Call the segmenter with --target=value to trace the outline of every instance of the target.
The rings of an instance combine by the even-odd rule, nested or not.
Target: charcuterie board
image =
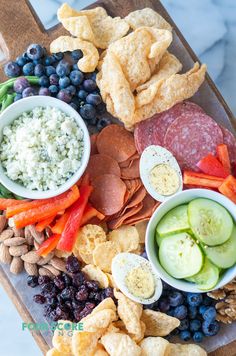
[[[61,35],[65,34],[65,30],[59,25],[49,31],[45,31],[42,25],[28,2],[24,0],[20,6],[16,22],[14,15],[14,11],[19,3],[15,0],[10,2],[2,0],[0,15],[0,29],[2,37],[0,43],[0,45],[6,57],[6,61],[15,57],[24,50],[31,42],[40,43],[45,46],[48,47],[52,40]],[[90,8],[101,6],[106,9],[109,15],[116,16],[125,17],[129,12],[147,7],[152,8],[160,14],[170,23],[174,30],[174,39],[170,48],[171,52],[177,56],[183,65],[183,71],[189,70],[198,59],[184,38],[159,1],[145,0],[130,0],[127,2],[120,0],[116,1],[106,0],[95,2]],[[7,266],[2,266],[0,269],[0,280],[24,321],[28,323],[33,322],[38,323],[46,321],[41,312],[39,307],[32,305],[31,301],[34,293],[30,291],[25,294],[25,287],[26,275],[22,273],[20,277],[12,277]],[[217,123],[223,125],[236,135],[236,121],[232,113],[214,84],[207,74],[206,79],[204,83],[191,100],[202,107],[206,113],[215,119]],[[44,331],[31,333],[44,354],[51,346],[51,334]],[[211,353],[213,355],[235,355],[236,342],[233,342]],[[221,336],[225,338],[225,328],[216,341],[209,344],[209,350],[215,350],[217,346],[221,345],[220,338]],[[0,79],[4,79],[3,68],[5,61],[1,63],[0,74]],[[12,34],[17,32],[19,40],[14,41]],[[234,340],[232,338],[227,343]]]

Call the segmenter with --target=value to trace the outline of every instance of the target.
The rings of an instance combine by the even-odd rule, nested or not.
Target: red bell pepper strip
[[[231,165],[229,155],[228,148],[226,144],[221,144],[217,146],[217,153],[219,160],[223,166],[225,170],[228,174],[229,175],[231,171]]]
[[[56,216],[57,215],[54,215],[41,221],[36,224],[35,227],[38,232],[41,232],[52,223]]]
[[[236,178],[235,178],[231,175],[229,175],[224,181],[220,187],[219,186],[219,191],[224,195],[234,202],[236,205]]]
[[[23,201],[24,200],[20,200],[10,199],[0,198],[0,210],[5,210],[10,207],[14,207],[18,205],[21,205]]]
[[[207,174],[222,178],[226,178],[228,175],[228,173],[223,166],[216,157],[211,154],[209,154],[206,156],[197,163],[197,167],[203,172],[206,174]]]
[[[93,188],[90,186],[85,185],[80,187],[80,198],[75,202],[71,208],[69,219],[68,219],[65,227],[63,231],[59,242],[57,246],[57,248],[63,251],[71,252],[73,249],[74,245],[76,241],[77,233],[81,224],[82,219],[85,208],[88,202],[88,199],[91,193]]]
[[[42,243],[37,251],[37,254],[41,256],[45,257],[56,248],[57,245],[60,238],[60,235],[58,234],[54,234],[51,236],[46,240]]]
[[[58,234],[62,234],[63,231],[66,225],[68,219],[70,215],[70,212],[67,210],[56,222],[54,226],[53,225],[51,229],[53,233]]]
[[[81,226],[85,225],[89,221],[94,217],[98,217],[99,220],[101,220],[105,218],[105,216],[96,209],[89,203],[88,203],[84,211],[84,213],[81,222]]]
[[[75,185],[68,191],[67,191],[66,195],[55,201],[26,211],[19,213],[13,217],[14,223],[17,228],[21,228],[31,224],[34,224],[47,218],[55,214],[56,214],[62,210],[67,208],[73,204],[78,199],[80,195],[78,187]]]
[[[189,171],[184,171],[183,182],[184,184],[188,185],[202,186],[208,188],[219,188],[219,186],[223,183],[224,179],[202,173],[198,173]]]

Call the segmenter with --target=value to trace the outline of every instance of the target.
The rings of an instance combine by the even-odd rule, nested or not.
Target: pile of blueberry
[[[98,283],[92,280],[88,280],[81,270],[81,265],[77,258],[73,256],[68,256],[66,264],[66,269],[68,273],[62,273],[58,276],[51,279],[47,276],[28,276],[27,281],[28,286],[33,288],[40,286],[41,290],[41,294],[34,295],[33,299],[35,303],[44,304],[45,314],[46,317],[54,321],[58,321],[60,319],[69,320],[73,322],[77,322],[92,312],[93,308],[97,305],[104,299],[110,297],[114,299],[113,289],[109,287],[104,289],[100,289]]]
[[[25,52],[14,61],[7,63],[4,68],[6,76],[11,77],[18,77],[22,75],[27,76],[34,76],[39,77],[39,88],[31,85],[23,78],[19,78],[19,82],[15,87],[16,95],[14,100],[16,101],[24,97],[35,95],[43,95],[56,97],[61,100],[69,104],[77,111],[78,111],[87,124],[96,125],[99,131],[110,123],[110,118],[100,116],[105,113],[105,106],[102,101],[96,82],[96,72],[90,73],[84,73],[79,70],[77,64],[78,60],[82,58],[83,54],[79,49],[71,52],[68,60],[65,59],[63,53],[48,55],[45,48],[38,44],[31,44]]]
[[[146,307],[163,312],[180,320],[180,325],[177,329],[173,331],[172,335],[177,335],[184,341],[188,341],[191,339],[197,343],[202,342],[204,337],[215,336],[218,332],[220,327],[218,321],[215,320],[216,316],[216,310],[214,304],[214,300],[210,298],[205,294],[195,293],[188,293],[179,291],[164,283],[164,288],[163,293],[160,299],[153,304]]]

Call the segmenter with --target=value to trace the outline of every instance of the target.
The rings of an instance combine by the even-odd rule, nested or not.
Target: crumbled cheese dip
[[[152,274],[148,268],[142,265],[131,269],[126,276],[125,281],[126,285],[128,289],[133,295],[137,297],[146,299],[149,298],[154,294],[155,290],[155,286],[154,279]]]
[[[43,191],[51,189],[56,189],[64,183],[79,169],[84,150],[84,141],[83,132],[74,119],[55,107],[36,107],[32,111],[24,112],[21,116],[14,120],[12,124],[4,127],[2,141],[0,147],[0,159],[3,167],[6,171],[6,175],[12,180],[31,190],[39,190]]]
[[[167,164],[158,164],[160,165],[156,165],[150,172],[149,175],[149,179],[150,183],[156,191],[160,194],[164,196],[168,196],[173,194],[176,193],[179,188],[180,184],[180,182],[178,174],[175,170],[174,168]]]

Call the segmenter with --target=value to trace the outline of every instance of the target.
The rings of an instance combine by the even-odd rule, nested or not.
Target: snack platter
[[[179,80],[176,75],[176,81],[171,82],[177,93],[181,92],[178,80],[181,81],[183,77],[182,85],[185,89],[183,94],[177,94],[176,100],[173,95],[173,104],[169,104],[167,99],[163,101],[165,104],[151,103],[147,101],[147,97],[134,98],[139,92],[146,92],[142,85],[146,85],[152,74],[140,83],[135,75],[135,70],[139,71],[138,66],[134,70],[134,76],[129,66],[127,71],[125,80],[129,77],[126,84],[120,84],[125,91],[124,99],[124,108],[127,104],[127,112],[116,103],[116,94],[108,84],[115,78],[119,81],[123,74],[120,70],[120,64],[115,63],[120,54],[120,60],[122,64],[122,51],[125,47],[117,50],[114,45],[116,42],[126,38],[129,29],[124,26],[129,26],[118,20],[116,27],[120,29],[121,35],[116,38],[116,33],[105,39],[105,41],[111,42],[111,51],[101,56],[101,51],[97,52],[96,48],[107,49],[107,44],[104,45],[102,35],[101,38],[96,38],[96,22],[91,26],[95,33],[95,39],[89,30],[87,36],[91,36],[91,46],[84,49],[84,38],[77,40],[75,37],[80,37],[76,31],[79,31],[73,22],[71,22],[68,19],[73,19],[73,9],[61,7],[64,11],[58,12],[59,21],[62,23],[49,32],[46,42],[44,41],[43,45],[50,45],[51,53],[82,50],[84,55],[82,64],[81,58],[72,58],[76,61],[79,59],[80,65],[78,64],[79,69],[82,73],[93,72],[96,67],[98,67],[97,82],[103,100],[106,103],[108,112],[106,112],[107,122],[90,126],[89,116],[93,114],[81,111],[76,105],[71,107],[78,110],[85,122],[89,123],[88,126],[91,135],[91,154],[86,173],[80,178],[79,183],[71,188],[72,183],[69,188],[50,196],[43,196],[43,198],[54,199],[53,196],[62,195],[65,201],[65,205],[62,204],[62,212],[57,210],[50,215],[42,215],[41,219],[36,220],[22,215],[24,211],[17,208],[17,205],[8,206],[4,209],[4,201],[1,209],[7,211],[8,217],[15,219],[15,227],[8,223],[8,227],[1,230],[15,231],[16,228],[18,232],[23,228],[26,238],[26,228],[31,239],[33,237],[36,241],[33,247],[27,247],[25,251],[14,254],[14,248],[26,245],[22,241],[19,244],[21,246],[14,246],[9,239],[22,239],[22,236],[18,237],[17,233],[10,233],[8,238],[0,235],[2,251],[0,251],[0,257],[3,255],[3,244],[13,251],[13,254],[9,256],[11,263],[11,271],[7,262],[0,264],[0,282],[6,290],[25,323],[48,323],[49,320],[43,313],[43,306],[46,297],[34,297],[36,293],[34,287],[36,286],[38,296],[40,292],[38,284],[32,277],[28,285],[34,288],[27,287],[27,275],[34,275],[30,272],[32,265],[36,266],[36,274],[45,275],[45,268],[48,276],[51,278],[56,276],[60,279],[59,273],[67,271],[71,277],[78,272],[77,262],[73,261],[65,263],[62,259],[70,255],[73,245],[73,252],[82,261],[83,268],[82,273],[89,277],[89,281],[94,279],[99,282],[99,291],[96,290],[96,286],[87,287],[91,291],[104,296],[97,302],[87,295],[88,303],[95,304],[91,308],[95,307],[93,314],[88,313],[88,306],[86,314],[81,314],[85,319],[85,327],[87,322],[88,331],[93,327],[92,317],[96,315],[95,310],[99,308],[99,302],[110,299],[102,308],[107,311],[109,323],[103,328],[103,334],[99,335],[100,343],[95,352],[99,355],[117,355],[110,344],[109,338],[118,334],[127,339],[126,350],[130,350],[130,355],[140,355],[142,342],[145,355],[151,355],[157,344],[144,344],[152,335],[154,340],[156,335],[163,345],[157,347],[170,348],[169,355],[181,355],[182,350],[171,344],[190,344],[199,345],[192,339],[194,333],[200,330],[200,326],[193,325],[190,336],[187,335],[185,340],[183,332],[189,330],[187,327],[177,330],[183,337],[181,342],[179,335],[174,336],[173,330],[179,326],[178,313],[184,313],[176,310],[179,306],[189,310],[194,307],[194,302],[189,302],[188,295],[184,292],[179,298],[184,298],[184,302],[175,305],[172,301],[171,308],[168,306],[166,310],[172,309],[173,315],[164,312],[164,306],[162,311],[159,303],[157,309],[152,310],[144,309],[140,305],[151,304],[151,298],[149,303],[145,299],[149,300],[152,295],[145,296],[140,290],[137,298],[133,296],[132,302],[127,298],[129,289],[127,289],[128,283],[127,271],[132,272],[131,267],[123,268],[123,264],[134,267],[140,267],[138,255],[143,253],[144,238],[138,228],[144,221],[154,220],[154,229],[158,231],[159,243],[158,240],[145,246],[154,271],[153,275],[156,287],[159,286],[160,278],[173,286],[172,282],[176,288],[175,280],[178,282],[180,277],[181,283],[190,284],[190,289],[179,288],[181,290],[193,293],[214,290],[217,285],[219,289],[209,293],[209,297],[212,297],[209,308],[214,308],[214,312],[218,312],[218,318],[227,319],[225,323],[221,322],[219,331],[215,332],[215,336],[205,333],[203,324],[208,322],[203,312],[194,318],[189,318],[201,320],[201,328],[203,328],[204,340],[198,344],[213,355],[235,355],[235,331],[236,331],[236,323],[228,323],[236,320],[236,313],[234,301],[232,301],[232,314],[220,313],[220,308],[224,309],[231,298],[235,299],[236,283],[229,283],[236,274],[234,271],[236,259],[229,251],[227,256],[222,254],[218,245],[229,244],[227,251],[235,247],[234,237],[236,239],[235,230],[235,204],[236,194],[234,185],[236,172],[236,141],[231,137],[236,136],[236,120],[206,72],[204,80],[205,66],[197,66],[187,77],[182,76]],[[143,18],[139,26],[150,26],[149,29],[135,29],[136,18],[133,21],[131,16],[129,24],[132,28],[131,36],[135,33],[134,37],[130,42],[138,44],[141,38],[146,38],[146,46],[150,46],[150,50],[156,51],[156,58],[159,54],[161,58],[175,62],[176,70],[170,73],[167,78],[180,71],[182,74],[188,72],[198,60],[159,1],[140,1],[130,0],[126,3],[122,1],[98,1],[87,9],[103,7],[111,17],[120,16],[122,19],[136,10],[149,8],[154,10],[168,22],[160,20],[160,28],[155,30]],[[168,254],[173,242],[171,239],[178,238],[182,239],[181,244],[186,244],[191,240],[192,243],[196,237],[197,243],[193,252],[193,260],[198,260],[199,265],[189,266],[193,271],[187,276],[182,267],[173,267],[165,261],[171,260],[172,256]],[[213,207],[209,205],[209,209],[217,210],[216,214],[224,217],[225,225],[223,226],[224,236],[218,230],[213,230],[217,236],[214,235],[213,243],[210,236],[204,237],[205,232],[199,232],[198,222],[192,215],[196,215],[195,211],[199,211],[206,208],[197,204],[207,204],[212,199],[215,200]],[[90,234],[95,234],[98,242],[92,242],[89,254],[82,249],[82,243],[74,242],[68,247],[68,233],[67,233],[67,241],[64,239],[65,233],[57,223],[63,216],[66,218],[63,227],[66,229],[66,224],[74,213],[74,229],[77,227],[75,217],[85,222],[78,225],[81,240]],[[45,355],[50,348],[55,347],[48,356],[63,355],[63,344],[60,350],[60,335],[55,336],[51,330],[31,331],[40,348]],[[199,188],[199,193],[190,193],[192,189],[185,190],[187,197],[172,206],[161,215],[162,220],[158,220],[158,214],[155,213],[156,208],[161,210],[163,205],[168,203],[166,196],[171,196],[170,200],[181,193],[183,185],[188,188]],[[28,171],[26,176],[20,182],[26,189],[36,189],[35,187],[38,183],[55,193],[57,188],[54,177],[50,177],[50,184],[41,179],[40,183],[36,179],[34,180]],[[158,114],[157,119],[166,121],[163,112],[171,117],[170,125],[165,130],[165,137],[167,137],[164,145],[164,137],[154,136],[151,125],[155,125],[149,118]],[[185,207],[188,212],[188,221],[182,217],[186,212],[181,210],[181,218],[177,222],[177,226],[172,226],[167,217],[172,208]],[[64,96],[60,97],[60,92],[57,95],[45,93],[45,87],[49,87],[49,85],[41,85],[39,80],[28,76],[33,74],[22,71],[32,85],[39,84],[43,89],[40,95],[50,95],[62,100],[63,102],[70,102]],[[171,190],[165,193],[164,186],[156,185],[155,176],[168,173],[171,176],[171,185],[168,188]],[[34,263],[30,259],[23,258],[22,266],[29,272],[22,271],[19,275],[12,265],[12,255],[15,261],[32,252],[32,258],[35,258]],[[74,354],[84,356],[90,353],[95,355],[94,350],[88,348],[80,351],[79,343],[83,341],[75,338],[74,345],[72,346]],[[153,318],[163,318],[163,330],[152,334],[151,326],[149,327],[148,325],[150,321],[150,326]],[[160,167],[162,169],[157,173],[153,171],[153,187],[144,175],[145,167],[147,167],[147,161],[151,162],[148,173],[150,173],[152,167]],[[46,241],[40,240],[42,230],[46,237],[51,237],[50,228],[57,243],[49,250],[47,245],[41,246]],[[8,180],[15,180],[4,162],[8,177],[0,180],[4,185],[15,194],[19,193],[9,186]],[[199,152],[193,155],[192,146],[183,144],[185,137],[183,132],[187,127],[188,135],[192,137],[194,148]],[[129,325],[124,314],[129,312],[129,303],[131,302],[130,309],[134,308],[135,311],[133,314],[134,324],[139,327],[138,332],[134,325]],[[203,140],[197,146],[193,124],[190,121],[199,120],[200,129],[199,140]],[[58,251],[52,262],[37,264],[52,253],[57,245]],[[132,100],[143,100],[144,104],[140,106],[146,108],[135,111],[136,109],[132,111]],[[84,318],[72,318],[70,313],[76,313],[72,306],[69,314],[63,313],[62,309],[61,319],[67,320],[66,316],[70,315],[70,319],[73,322],[78,321]],[[94,90],[94,97],[91,97],[91,106],[99,104],[94,103],[97,100],[99,95],[98,89],[91,89],[88,87],[88,92]],[[186,349],[186,355],[196,352],[196,355],[206,355],[201,349]],[[59,115],[59,111],[47,112],[41,111],[39,117],[44,116],[48,118],[53,115]],[[162,86],[168,89],[168,82],[165,84],[165,77],[159,79],[163,83],[152,90],[156,90],[156,95]],[[55,110],[62,110],[67,115],[60,119],[67,121],[71,112],[59,106]],[[74,72],[66,72],[75,88],[79,79],[70,75]],[[15,105],[18,105],[19,119],[21,114],[24,116],[24,113],[29,107],[21,109],[21,99]],[[79,287],[74,281],[75,276],[66,284],[71,289]],[[171,298],[168,287],[164,287],[164,293],[161,300]],[[153,256],[152,250],[155,243],[155,248],[159,251],[159,260],[157,265],[155,261],[157,252]],[[110,297],[114,297],[111,290],[114,287],[115,299],[118,300],[118,310]],[[6,134],[4,137],[5,150],[11,147]],[[23,91],[17,91],[17,86],[14,84],[14,88],[17,94],[24,98]],[[75,297],[75,303],[86,300],[82,296]],[[59,82],[61,93],[68,85]],[[75,139],[70,130],[69,136],[72,146]],[[210,278],[206,280],[204,272],[204,281],[200,271],[207,270],[206,275]],[[104,20],[104,28],[109,28],[110,20]],[[82,215],[78,215],[79,206],[84,204]],[[79,25],[86,24],[90,16],[80,16],[86,18]],[[3,73],[3,68],[1,69],[1,82],[7,80]],[[168,338],[170,344],[166,340],[158,337],[168,336],[171,331],[171,338]],[[15,57],[27,49],[21,47],[18,54],[13,51]],[[154,234],[151,222],[147,234]],[[130,292],[134,286],[130,273]],[[10,93],[8,98],[12,104],[14,95]],[[146,61],[151,68],[152,65],[157,67],[158,64]],[[121,258],[120,262],[117,257],[123,253],[128,255]],[[15,128],[11,126],[8,126],[13,136]],[[79,128],[86,131],[86,128],[80,127],[80,122],[75,120]],[[122,313],[122,306],[127,303],[128,306]],[[214,147],[209,147],[209,139],[212,140]],[[114,345],[119,345],[121,341],[116,341],[114,336]],[[29,198],[35,199],[35,196],[19,195]],[[37,230],[33,226],[34,223],[37,229],[41,229],[40,222],[43,222],[41,231]],[[196,75],[196,78],[191,83],[191,75]],[[209,131],[209,136],[206,139],[204,131]],[[54,106],[53,97],[48,106]],[[91,192],[87,186],[91,183],[93,191]],[[219,257],[226,261],[218,264]],[[63,289],[55,283],[57,291]],[[40,256],[35,255],[35,249],[38,249]],[[158,43],[160,35],[163,48]],[[160,94],[161,98],[165,94],[165,88]],[[31,107],[33,115],[39,114]],[[35,41],[34,38],[29,38],[28,43]],[[2,103],[2,109],[10,104]],[[0,148],[0,160],[2,160],[3,154]],[[104,112],[98,114],[100,121]],[[66,184],[61,176],[61,185]],[[92,223],[96,226],[95,230],[90,227]],[[55,71],[61,79],[64,76]],[[81,135],[81,132],[76,132],[77,138]],[[182,320],[188,316],[180,316],[179,319]],[[16,195],[7,197],[14,200]],[[110,76],[114,68],[115,76]],[[7,109],[10,116],[11,105]],[[182,149],[188,157],[183,157]],[[70,344],[69,349],[64,349],[65,352],[72,349]],[[175,127],[173,121],[179,120]],[[69,37],[70,35],[66,30],[68,30],[74,37]],[[27,225],[23,219],[29,219]],[[74,168],[73,175],[79,167]],[[215,199],[214,193],[217,191],[218,194]],[[167,223],[164,224],[163,221],[166,217]],[[130,239],[130,243],[122,239]],[[107,295],[102,291],[105,287]],[[121,320],[117,320],[116,312]],[[171,143],[177,138],[176,144]],[[178,223],[184,225],[179,228]],[[207,252],[200,252],[206,248]],[[227,271],[223,275],[221,270]],[[98,310],[98,314],[105,310]],[[203,338],[202,331],[199,338]],[[41,125],[45,124],[42,118]],[[148,121],[152,123],[145,126]],[[100,131],[97,136],[98,126]],[[71,205],[74,210],[69,210]],[[226,284],[228,287],[225,289],[223,287]],[[196,304],[199,309],[201,304]],[[146,333],[141,330],[146,328]],[[40,38],[36,38],[39,44]],[[217,124],[213,123],[213,117]],[[45,127],[45,135],[48,134]],[[119,150],[119,142],[122,142]],[[61,162],[55,162],[55,166]],[[27,186],[29,180],[31,186]],[[197,245],[201,244],[201,250]],[[184,253],[184,250],[181,250],[180,254]],[[124,263],[124,260],[127,257],[127,262]],[[219,311],[215,305],[219,305]],[[74,351],[78,347],[77,354]],[[159,72],[162,68],[160,63]],[[227,151],[226,157],[223,152]],[[63,38],[57,36],[68,36]],[[85,87],[86,83],[80,85]],[[232,162],[232,173],[230,172]],[[88,58],[85,54],[88,51]],[[80,164],[87,164],[81,161]],[[66,70],[64,66],[61,70]],[[159,156],[159,160],[154,157]],[[232,189],[232,194],[228,191]],[[71,203],[66,204],[71,199]],[[87,284],[83,282],[83,287]],[[70,160],[74,159],[71,155]],[[156,188],[157,196],[154,191]],[[170,26],[172,27],[172,36]],[[92,59],[89,60],[89,54]],[[151,92],[148,92],[148,95],[151,95]],[[38,104],[37,107],[44,104]],[[182,116],[185,116],[187,122]],[[180,128],[182,126],[183,128],[182,132]],[[147,157],[145,162],[145,153]],[[88,205],[88,196],[90,196]],[[61,241],[63,235],[64,241]],[[106,329],[107,335],[104,335]],[[137,40],[135,36],[137,32]],[[174,55],[172,58],[170,53]],[[66,126],[65,130],[69,130]],[[33,200],[37,204],[37,200]],[[166,270],[168,273],[166,278]],[[189,281],[193,275],[193,279]],[[160,298],[160,294],[156,299]],[[56,353],[58,349],[60,353]],[[101,256],[104,256],[104,261]],[[231,279],[228,276],[232,275]],[[134,131],[134,138],[133,138],[133,131]],[[1,205],[1,198],[0,198],[0,205]],[[116,290],[118,288],[121,292]],[[69,297],[67,298],[69,304]],[[95,342],[90,340],[88,342]]]

